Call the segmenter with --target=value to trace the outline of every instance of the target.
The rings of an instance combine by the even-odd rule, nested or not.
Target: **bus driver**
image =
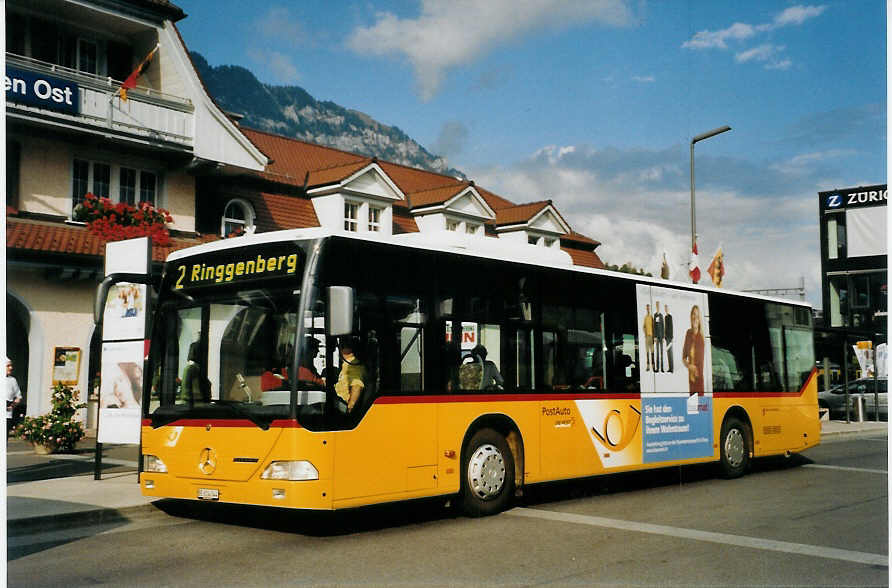
[[[366,369],[361,360],[355,355],[358,339],[354,337],[343,337],[339,343],[339,350],[341,358],[341,370],[335,389],[338,397],[346,403],[346,412],[350,413],[358,401],[365,387]]]

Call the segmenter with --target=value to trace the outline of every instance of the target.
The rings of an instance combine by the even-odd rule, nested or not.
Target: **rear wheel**
[[[514,461],[513,456],[504,437],[493,429],[481,429],[475,433],[464,449],[462,459],[461,503],[463,511],[470,516],[485,516],[497,513],[505,509],[514,493]]]
[[[744,474],[749,465],[750,453],[747,428],[742,421],[735,417],[730,417],[724,420],[721,431],[720,452],[720,464],[723,475],[727,478],[735,478]]]

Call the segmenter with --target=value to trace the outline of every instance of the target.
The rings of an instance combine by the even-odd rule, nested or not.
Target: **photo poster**
[[[103,341],[114,341],[144,339],[145,335],[147,319],[147,305],[146,300],[147,286],[143,284],[121,283],[113,285],[109,290],[103,316]]]
[[[712,375],[708,296],[703,293],[639,284],[636,292],[637,296],[639,343],[639,367],[644,422],[643,437],[643,459],[646,463],[713,456],[713,418]]]
[[[110,288],[103,314],[103,339],[101,361],[99,416],[97,443],[140,444],[141,414],[140,404],[143,386],[143,372],[146,353],[147,318],[151,310],[148,301],[148,288],[145,284],[119,283]],[[149,274],[151,270],[152,248],[151,240],[146,237],[106,243],[105,256],[105,276],[120,273]]]
[[[143,358],[145,346],[143,340],[122,342],[104,342],[102,348],[102,364],[99,406],[101,425],[98,431],[98,443],[138,444],[140,440],[140,401],[143,384]]]
[[[53,384],[72,385],[76,385],[78,382],[81,354],[81,349],[76,347],[55,347],[54,350],[52,380]]]

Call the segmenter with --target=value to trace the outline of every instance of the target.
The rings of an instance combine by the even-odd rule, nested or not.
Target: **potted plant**
[[[170,237],[167,225],[173,221],[169,212],[162,208],[157,208],[147,202],[141,202],[136,206],[123,203],[112,203],[110,199],[103,197],[98,197],[91,193],[87,193],[84,200],[75,207],[72,218],[77,221],[86,222],[90,232],[106,241],[116,241],[146,236],[151,237],[154,244],[161,246],[170,246]]]
[[[52,398],[52,409],[49,414],[36,417],[25,417],[22,423],[15,428],[15,436],[30,442],[38,453],[71,452],[74,448],[75,444],[83,438],[85,434],[82,424],[74,420],[74,416],[77,410],[86,407],[84,403],[78,403],[78,391],[68,386],[61,384],[56,384],[53,389]]]

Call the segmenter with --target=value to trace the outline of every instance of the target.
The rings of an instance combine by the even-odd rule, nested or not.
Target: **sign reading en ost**
[[[79,114],[79,88],[76,83],[50,76],[11,67],[7,67],[5,78],[6,101],[25,104],[72,114]]]

